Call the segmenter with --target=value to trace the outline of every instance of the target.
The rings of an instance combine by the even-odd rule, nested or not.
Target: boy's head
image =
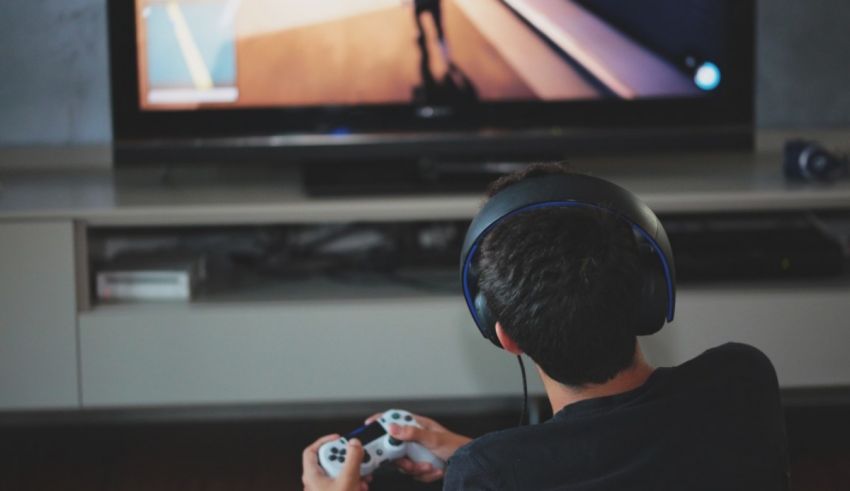
[[[548,208],[521,213],[507,218],[490,231],[481,244],[479,260],[479,285],[493,314],[506,334],[553,379],[565,385],[578,386],[605,382],[633,363],[636,345],[634,323],[638,314],[642,280],[637,244],[630,226],[609,213],[585,208]],[[570,174],[566,167],[556,164],[530,166],[523,171],[500,179],[492,185],[489,193],[491,197],[510,185],[527,178],[550,174]]]

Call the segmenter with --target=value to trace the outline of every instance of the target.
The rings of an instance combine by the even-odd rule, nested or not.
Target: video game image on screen
[[[706,95],[722,86],[725,48],[722,29],[728,8],[727,3],[713,0],[635,0],[627,3],[603,0],[135,0],[140,102],[142,110],[309,107],[322,106],[409,105],[609,99],[690,98]],[[663,15],[645,15],[648,8]]]

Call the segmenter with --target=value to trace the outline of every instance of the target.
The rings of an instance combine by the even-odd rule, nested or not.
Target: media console
[[[382,229],[410,247],[425,229],[433,235],[425,242],[451,248],[451,225],[469,220],[483,199],[479,194],[311,197],[304,192],[297,169],[195,168],[184,168],[0,174],[0,416],[38,411],[152,411],[156,408],[195,408],[201,412],[232,407],[232,415],[258,407],[310,408],[319,405],[354,413],[400,400],[413,409],[439,401],[471,400],[503,404],[521,393],[514,361],[478,339],[437,245],[428,252],[412,248],[402,269],[367,263],[378,268],[368,274],[345,262],[313,275],[305,274],[320,261],[314,256],[288,257],[299,269],[252,269],[252,274],[228,279],[190,302],[98,303],[91,294],[93,269],[109,248],[147,242],[165,244],[188,240],[215,249],[223,241],[234,245],[242,266],[256,267],[258,237],[281,254],[294,251],[282,237],[314,231],[365,229],[357,237],[361,244],[380,244]],[[641,341],[651,361],[660,365],[677,364],[710,347],[731,340],[753,343],[771,356],[786,394],[848,394],[850,375],[845,349],[850,337],[850,278],[845,274],[804,278],[724,278],[683,280],[676,323],[658,335]],[[766,218],[802,220],[826,228],[846,249],[850,226],[850,182],[816,185],[784,183],[776,151],[751,155],[724,153],[580,160],[573,164],[635,190],[664,220],[683,225],[721,220],[737,224],[743,234]],[[539,396],[543,389],[535,379],[530,390]],[[405,342],[388,342],[402,330]],[[388,365],[399,366],[398,373],[388,374]]]

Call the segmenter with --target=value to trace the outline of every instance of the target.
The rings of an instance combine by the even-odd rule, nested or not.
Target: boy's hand
[[[452,432],[433,420],[419,415],[414,415],[415,420],[423,427],[419,428],[412,426],[403,426],[392,424],[389,427],[390,435],[400,440],[417,442],[430,451],[441,460],[446,461],[454,454],[457,449],[469,442],[470,438]],[[435,468],[430,463],[416,463],[405,457],[400,459],[395,462],[398,467],[418,480],[425,482],[431,482],[443,478],[443,470]],[[366,425],[380,418],[384,413],[378,413],[366,419]]]
[[[361,443],[356,439],[349,440],[347,447],[347,459],[339,475],[336,479],[329,477],[319,463],[318,456],[318,450],[325,443],[340,438],[336,433],[318,439],[304,450],[302,457],[303,470],[302,479],[305,491],[368,491],[368,486],[371,476],[360,478],[360,467],[364,453]]]

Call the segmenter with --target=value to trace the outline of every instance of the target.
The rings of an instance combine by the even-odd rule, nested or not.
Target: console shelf
[[[117,172],[49,173],[13,173],[0,177],[0,220],[81,220],[93,226],[117,227],[138,226],[178,226],[293,223],[453,219],[470,219],[482,203],[482,194],[446,194],[419,196],[386,195],[378,197],[311,198],[304,191],[297,169],[280,166],[269,168],[234,166],[223,168],[126,169]],[[781,175],[781,154],[774,151],[755,154],[721,153],[644,156],[575,160],[574,167],[612,180],[634,191],[659,214],[846,209],[850,204],[850,180],[828,185],[787,183]]]

